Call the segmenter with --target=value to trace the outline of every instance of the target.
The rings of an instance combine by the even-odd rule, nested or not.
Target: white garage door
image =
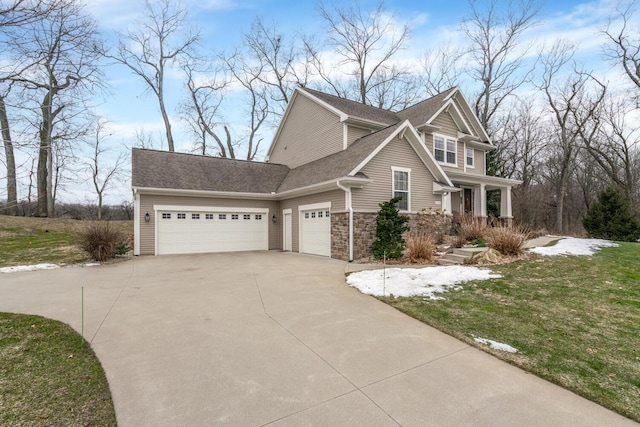
[[[177,254],[223,252],[263,250],[268,250],[268,210],[244,209],[230,210],[226,208],[217,210],[197,210],[191,207],[190,210],[184,209],[156,209],[157,229],[156,235],[157,249],[157,254]]]
[[[308,210],[300,210],[300,252],[324,256],[331,256],[331,231],[330,212],[329,208],[317,208]]]

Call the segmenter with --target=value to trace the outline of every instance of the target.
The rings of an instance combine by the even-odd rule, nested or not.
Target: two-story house
[[[132,183],[135,200],[135,254],[159,254],[267,250],[284,250],[350,260],[368,259],[371,255],[370,247],[375,235],[375,216],[380,203],[396,196],[403,196],[398,208],[403,214],[413,215],[422,208],[436,208],[448,213],[463,212],[486,217],[486,191],[501,190],[501,217],[511,220],[511,187],[521,182],[486,175],[486,153],[495,148],[459,89],[453,88],[401,111],[394,112],[362,104],[310,89],[298,88],[294,93],[276,133],[265,162],[252,162],[134,148],[132,155]]]

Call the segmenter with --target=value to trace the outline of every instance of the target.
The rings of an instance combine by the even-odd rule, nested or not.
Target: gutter
[[[339,188],[345,191],[346,197],[346,208],[349,214],[349,262],[353,262],[353,217],[352,196],[351,189],[342,185],[340,181],[335,182]]]

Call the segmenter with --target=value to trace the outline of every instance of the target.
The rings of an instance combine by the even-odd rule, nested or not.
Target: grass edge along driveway
[[[634,420],[640,421],[640,310],[640,243],[619,243],[620,247],[604,248],[592,256],[556,256],[546,257],[533,255],[527,260],[490,267],[503,278],[464,283],[460,288],[441,295],[446,299],[434,301],[420,297],[404,298],[379,298],[402,312],[543,378],[551,381]],[[474,341],[474,337],[486,338],[513,346],[519,351],[513,354],[491,349]]]
[[[8,313],[0,313],[0,425],[27,426],[57,425],[64,426],[116,426],[115,412],[107,379],[99,361],[87,342],[82,342],[81,336],[66,324],[39,316]]]

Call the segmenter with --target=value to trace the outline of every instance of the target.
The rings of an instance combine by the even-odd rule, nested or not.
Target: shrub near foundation
[[[510,256],[516,256],[521,254],[526,250],[525,246],[528,239],[528,235],[522,232],[517,228],[514,227],[499,226],[495,227],[490,227],[485,230],[485,236],[487,244],[490,248],[494,249],[503,255]]]
[[[92,258],[97,261],[102,262],[112,258],[121,253],[126,245],[123,234],[109,222],[99,222],[89,225],[80,236],[80,245],[82,249],[89,253]]]

